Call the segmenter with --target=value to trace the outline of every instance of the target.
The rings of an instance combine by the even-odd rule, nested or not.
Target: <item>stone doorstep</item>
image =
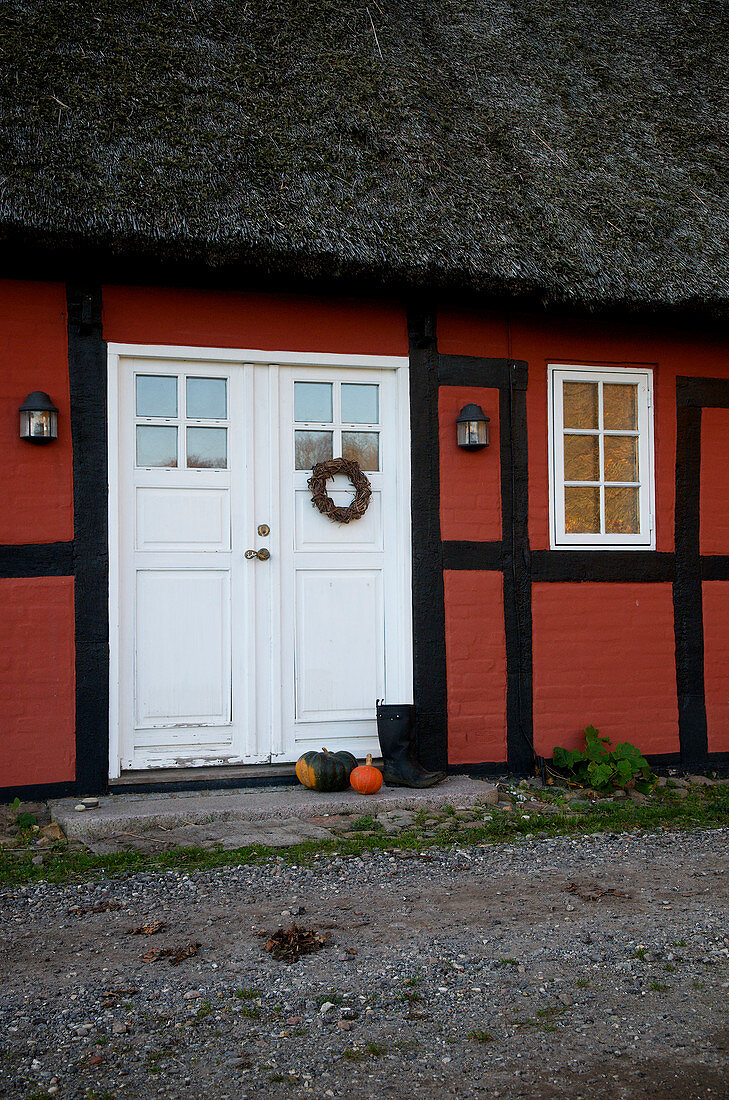
[[[269,788],[249,788],[240,790],[138,795],[116,794],[100,798],[100,807],[80,812],[75,810],[78,799],[52,800],[49,804],[53,821],[58,823],[70,840],[98,839],[122,832],[138,832],[155,828],[168,829],[192,825],[196,826],[229,822],[269,822],[273,825],[294,820],[305,822],[315,818],[317,825],[322,826],[328,817],[334,826],[342,813],[362,816],[396,810],[438,809],[444,805],[451,805],[457,809],[470,809],[479,804],[493,805],[497,797],[496,785],[462,776],[452,776],[435,787],[424,790],[384,787],[375,795],[363,796],[354,791],[319,793],[301,787]]]

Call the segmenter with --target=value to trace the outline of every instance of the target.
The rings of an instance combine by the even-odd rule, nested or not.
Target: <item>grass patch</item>
[[[476,1041],[480,1043],[485,1043],[494,1041],[493,1035],[489,1032],[477,1029],[472,1031],[468,1034],[468,1038]]]
[[[356,1048],[348,1048],[342,1051],[342,1058],[348,1061],[356,1062],[365,1060],[367,1057],[366,1051]]]
[[[250,1001],[262,996],[260,992],[257,988],[251,987],[242,987],[244,988],[234,990],[233,995],[236,999]]]
[[[330,1003],[334,1005],[338,1005],[342,1003],[344,999],[342,995],[333,990],[332,990],[327,993],[318,995],[316,998],[316,1003],[319,1008],[326,1003]]]
[[[237,864],[264,865],[274,857],[291,864],[310,864],[318,857],[334,853],[341,855],[359,855],[364,851],[388,850],[394,848],[419,851],[443,845],[444,837],[426,836],[421,827],[411,827],[406,833],[393,836],[381,833],[364,837],[331,838],[306,841],[288,848],[272,848],[261,845],[251,845],[228,851],[196,848],[179,848],[160,854],[125,852],[97,855],[84,851],[69,851],[63,846],[49,852],[43,865],[34,866],[28,857],[16,858],[4,851],[0,852],[0,885],[19,885],[44,880],[59,882],[87,879],[96,875],[117,876],[159,870],[204,871]],[[544,814],[533,812],[528,821],[489,807],[489,819],[463,830],[454,817],[447,842],[469,847],[519,841],[527,836],[590,835],[603,832],[624,832],[637,830],[708,828],[729,826],[729,785],[692,790],[686,799],[650,799],[642,805],[598,802],[577,815],[566,808],[564,812]]]

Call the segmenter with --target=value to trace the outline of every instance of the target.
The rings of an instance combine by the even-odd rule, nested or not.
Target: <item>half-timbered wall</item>
[[[410,354],[411,386],[414,678],[420,749],[424,762],[476,769],[508,763],[524,771],[558,744],[574,747],[590,722],[613,740],[630,739],[655,758],[699,765],[726,758],[729,745],[729,343],[694,326],[520,316],[499,311],[409,310],[397,303],[219,291],[7,281],[0,283],[0,439],[4,461],[0,493],[0,793],[103,789],[108,771],[108,538],[107,529],[106,342],[390,355]],[[654,380],[656,549],[574,551],[549,549],[547,366],[551,362],[651,368]],[[59,408],[59,441],[37,448],[18,439],[17,408],[29,391],[45,389]],[[480,404],[490,418],[491,445],[485,452],[465,453],[455,445],[455,417],[468,402]]]

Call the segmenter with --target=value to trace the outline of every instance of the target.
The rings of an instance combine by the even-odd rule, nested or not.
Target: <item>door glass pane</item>
[[[341,387],[341,394],[342,422],[357,424],[379,424],[379,387],[375,384],[351,384],[343,383]]]
[[[566,486],[565,491],[565,529],[567,533],[600,534],[600,491],[598,487],[574,487]]]
[[[223,419],[227,417],[226,379],[197,378],[188,377],[186,387],[186,415],[190,418],[202,418]]]
[[[316,382],[295,382],[294,386],[295,422],[332,422],[332,384]]]
[[[177,467],[177,426],[136,426],[136,448],[137,456],[136,465],[142,467]]]
[[[637,430],[637,386],[633,384],[619,384],[605,383],[603,387],[603,416],[605,429],[624,430]]]
[[[177,416],[177,376],[138,375],[136,379],[136,412],[138,416],[173,417]]]
[[[599,481],[599,437],[586,435],[564,435],[564,477],[566,481]]]
[[[638,472],[637,437],[625,436],[614,436],[604,435],[604,444],[605,481],[638,481]]]
[[[350,432],[342,431],[342,457],[348,460],[354,460],[358,462],[362,470],[375,471],[379,469],[379,433],[373,432]]]
[[[332,446],[332,432],[326,431],[311,431],[297,430],[295,434],[295,470],[310,470],[319,462],[325,461],[333,457]]]
[[[564,381],[563,386],[563,423],[565,428],[590,429],[598,429],[598,383],[570,382]]]
[[[607,533],[624,534],[639,534],[638,488],[626,487],[605,487],[605,517]]]
[[[214,468],[223,469],[227,467],[227,428],[208,428],[192,427],[187,429],[187,466],[194,468]]]

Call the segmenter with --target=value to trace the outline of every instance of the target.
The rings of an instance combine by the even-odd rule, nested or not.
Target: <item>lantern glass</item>
[[[57,438],[57,412],[49,410],[21,410],[20,415],[20,432],[21,438],[36,440],[49,440]]]
[[[20,425],[20,437],[33,442],[41,443],[56,439],[58,432],[58,410],[47,394],[41,391],[36,391],[29,395],[19,409]]]
[[[457,422],[457,442],[460,447],[484,447],[488,445],[488,426],[486,420],[470,420]]]
[[[457,443],[459,447],[471,450],[481,449],[489,445],[489,432],[488,428],[489,420],[479,405],[469,404],[462,409],[456,421],[457,431]]]

